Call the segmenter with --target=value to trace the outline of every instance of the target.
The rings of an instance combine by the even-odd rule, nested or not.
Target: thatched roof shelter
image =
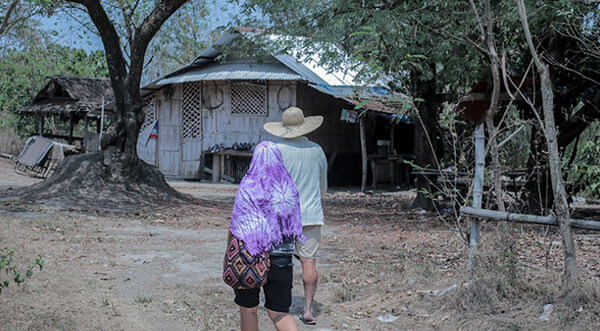
[[[66,139],[70,145],[75,140],[83,141],[83,146],[88,145],[86,140],[89,140],[88,133],[88,120],[92,119],[96,121],[97,132],[100,133],[103,122],[100,112],[92,112],[115,99],[109,78],[92,78],[57,76],[50,78],[50,80],[38,93],[33,100],[31,104],[20,110],[21,114],[26,115],[33,115],[39,117],[39,136],[53,138]],[[62,135],[48,132],[44,132],[45,117],[59,117],[61,121],[69,121],[69,130],[68,135]],[[83,137],[74,137],[73,133],[74,127],[80,120],[84,120],[84,132]]]
[[[98,115],[88,113],[102,105],[103,99],[105,104],[114,100],[114,96],[111,85],[110,79],[106,78],[61,77],[52,77],[49,82],[45,85],[35,97],[30,105],[25,107],[21,111],[24,113],[32,113],[44,115],[52,115],[73,116],[82,118],[87,115],[91,117]]]

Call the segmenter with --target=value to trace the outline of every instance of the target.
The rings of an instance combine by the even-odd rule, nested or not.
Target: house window
[[[187,82],[183,84],[182,111],[182,138],[197,138],[201,136],[202,127],[201,118],[201,105],[202,101],[201,94],[201,82]]]
[[[267,91],[266,84],[248,83],[244,82],[242,83],[235,83],[231,85],[232,114],[263,116],[268,116],[267,105]]]
[[[153,94],[145,98],[145,105],[142,109],[143,112],[145,116],[144,121],[140,129],[140,132],[147,128],[149,126],[157,119],[156,108],[156,103],[155,99],[154,94]]]

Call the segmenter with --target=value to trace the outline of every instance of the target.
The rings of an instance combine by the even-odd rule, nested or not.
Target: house
[[[61,139],[70,144],[81,142],[81,148],[97,152],[102,119],[100,114],[94,111],[101,107],[103,103],[113,102],[114,97],[110,79],[106,78],[91,78],[56,76],[51,78],[48,82],[37,94],[30,105],[23,108],[20,112],[25,115],[38,117],[38,135],[53,139]],[[57,122],[68,123],[66,132],[51,132],[45,127],[46,121],[51,118]],[[79,137],[75,135],[77,126],[80,121],[84,121],[83,133]],[[88,128],[92,122],[96,127],[96,133],[88,132]]]
[[[397,154],[412,154],[412,124],[390,124],[390,118],[397,111],[387,103],[380,101],[392,92],[380,88],[364,89],[356,82],[351,71],[329,72],[312,61],[282,54],[249,58],[233,51],[223,62],[219,58],[224,47],[233,47],[239,38],[244,38],[244,29],[237,29],[223,35],[212,47],[205,50],[190,64],[142,88],[142,94],[146,97],[145,118],[138,144],[138,155],[146,162],[156,165],[165,176],[173,178],[198,179],[212,175],[214,180],[239,181],[247,168],[251,154],[249,147],[263,140],[275,140],[262,128],[265,122],[280,121],[282,112],[290,106],[300,107],[305,112],[305,116],[324,115],[324,124],[308,137],[322,146],[329,160],[329,177],[331,185],[357,184],[361,181],[362,156],[375,153],[377,140],[388,140],[393,134]],[[361,107],[371,110],[367,115],[367,132],[364,136],[367,151],[361,154],[361,138],[355,106],[360,103]]]

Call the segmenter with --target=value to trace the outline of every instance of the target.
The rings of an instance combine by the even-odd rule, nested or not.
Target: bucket
[[[377,154],[381,156],[384,156],[389,154],[390,142],[389,140],[377,140]]]

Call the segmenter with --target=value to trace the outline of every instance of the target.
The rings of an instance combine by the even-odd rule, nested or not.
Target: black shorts
[[[278,312],[288,313],[292,302],[293,267],[289,265],[291,261],[291,256],[271,256],[271,265],[268,272],[267,282],[263,287],[265,295],[265,308]],[[243,307],[250,308],[259,306],[259,298],[260,288],[257,289],[235,290],[235,303]]]

